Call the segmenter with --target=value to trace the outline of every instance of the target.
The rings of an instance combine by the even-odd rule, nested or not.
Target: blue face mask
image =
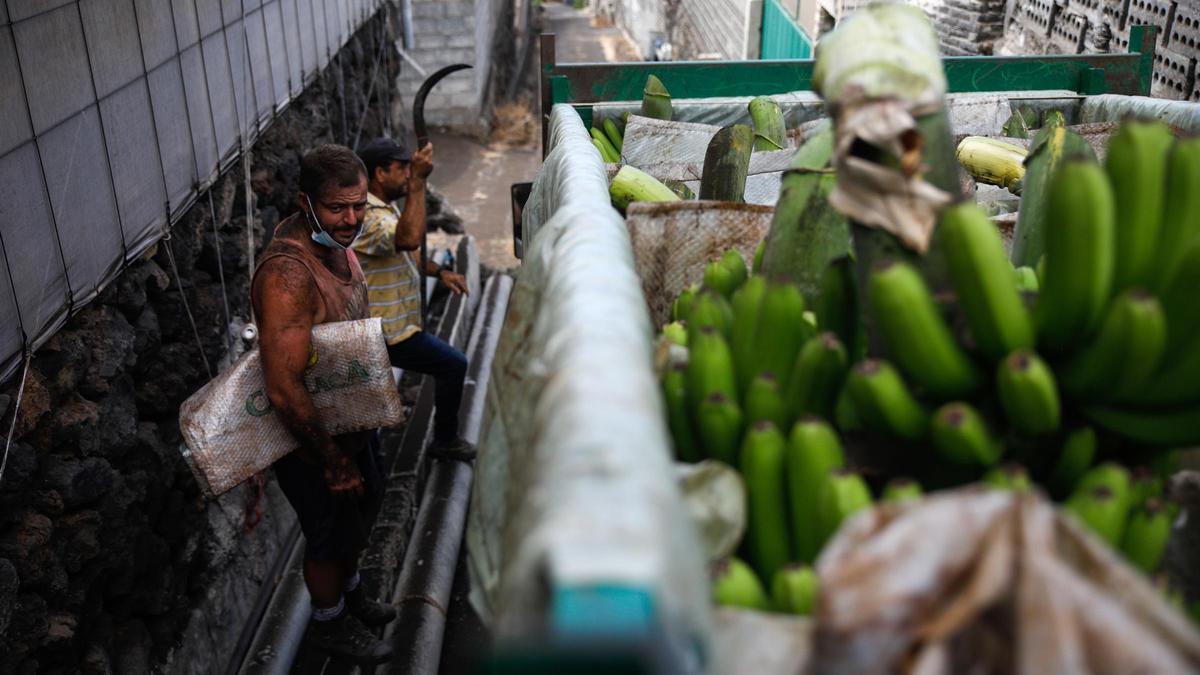
[[[309,234],[311,238],[316,244],[335,250],[346,250],[347,248],[336,241],[332,237],[320,224],[315,217],[311,200],[307,195],[304,196],[310,208],[305,213],[315,230]]]

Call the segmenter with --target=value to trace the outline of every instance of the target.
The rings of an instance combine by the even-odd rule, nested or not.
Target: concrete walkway
[[[433,134],[435,168],[429,181],[447,197],[448,202],[463,217],[467,231],[475,236],[482,263],[496,269],[509,269],[519,264],[513,252],[510,186],[514,183],[533,181],[541,162],[540,133],[535,132],[527,145],[514,145],[510,143],[482,142],[469,137],[446,134]],[[631,61],[640,59],[634,46],[617,28],[597,26],[591,9],[576,10],[558,1],[550,1],[541,6],[543,31],[556,33],[558,62]],[[436,233],[430,237],[431,245],[440,246],[453,243],[453,238]],[[537,50],[535,46],[529,69],[537,69]]]

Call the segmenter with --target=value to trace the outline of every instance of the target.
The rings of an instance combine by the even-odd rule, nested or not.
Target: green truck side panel
[[[766,0],[763,7],[760,55],[760,59],[807,59],[812,57],[812,42],[803,30],[780,4],[778,0]]]
[[[653,73],[661,79],[676,99],[693,98],[767,95],[812,89],[813,60],[761,60],[718,62],[652,62],[601,64],[546,64],[543,74],[548,77],[552,102],[578,104],[640,100],[647,75]],[[1026,56],[1020,57],[946,57],[944,63],[950,92],[1069,90],[1087,94],[1111,93],[1148,96],[1156,28],[1135,26],[1131,32],[1130,53],[1122,54]]]

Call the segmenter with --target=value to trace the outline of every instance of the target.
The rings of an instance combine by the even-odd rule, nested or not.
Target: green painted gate
[[[804,31],[781,5],[779,0],[765,0],[763,7],[760,55],[760,59],[812,59],[812,42]]]

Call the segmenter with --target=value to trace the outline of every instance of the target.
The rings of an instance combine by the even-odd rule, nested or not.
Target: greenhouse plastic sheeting
[[[67,0],[35,2],[8,0],[0,17],[0,253],[0,382],[17,368],[24,348],[36,349],[65,322],[72,310],[91,300],[128,264],[161,237],[172,220],[182,215],[201,188],[237,158],[241,146],[250,144],[275,111],[284,107],[385,0]]]
[[[659,391],[653,371],[653,336],[623,219],[609,204],[604,168],[577,114],[568,106],[554,107],[549,152],[522,218],[529,245],[511,297],[489,384],[467,534],[473,605],[492,624],[497,641],[539,639],[547,629],[556,635],[664,639],[686,672],[699,672],[707,656],[709,607],[707,572],[695,529],[690,526],[675,474]],[[580,606],[559,601],[577,591],[634,592],[647,600],[632,617],[627,611],[614,618],[575,612]]]
[[[1090,123],[1117,122],[1129,117],[1157,118],[1166,122],[1184,133],[1193,134],[1200,134],[1200,103],[1150,98],[1146,97],[1107,94],[1089,97],[1082,104],[1080,113],[1081,123]]]

